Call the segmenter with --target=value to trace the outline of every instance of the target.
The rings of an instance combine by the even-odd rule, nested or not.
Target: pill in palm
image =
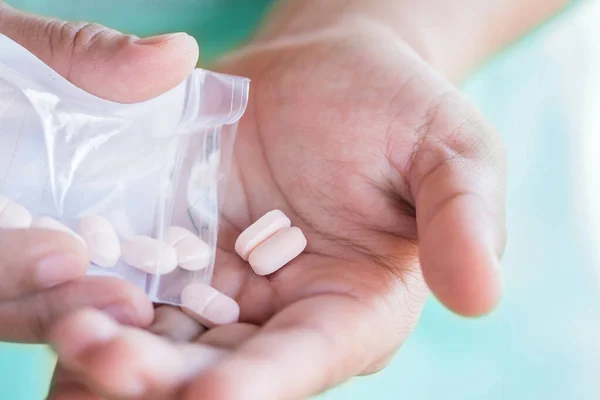
[[[282,229],[291,227],[291,221],[284,213],[279,210],[274,210],[267,213],[242,232],[235,243],[235,250],[241,258],[247,261],[249,256],[254,249]]]
[[[209,285],[197,283],[188,286],[182,291],[181,300],[184,311],[204,324],[210,327],[218,325],[224,325],[238,322],[240,311],[238,303],[233,299],[225,295]]]
[[[80,221],[78,232],[85,242],[88,249],[90,260],[95,264],[104,268],[113,268],[117,263],[121,256],[121,247],[119,239],[115,230],[110,222],[102,216],[92,215],[84,218]]]
[[[166,230],[164,237],[164,242],[172,246],[177,252],[178,265],[182,268],[191,271],[196,271],[207,267],[210,263],[212,253],[210,248],[207,243],[185,228],[174,226]]]
[[[0,196],[0,228],[9,229],[25,229],[29,228],[32,222],[32,215],[25,207],[3,196]]]
[[[135,236],[124,242],[122,249],[122,256],[124,261],[128,264],[143,271],[151,274],[162,275],[172,272],[177,266],[177,254],[175,249],[168,244],[147,236]]]
[[[57,231],[66,233],[70,235],[80,241],[84,247],[88,247],[83,239],[83,238],[66,226],[54,219],[50,217],[43,216],[33,219],[31,224],[31,228],[39,229],[43,229]]]
[[[250,265],[256,274],[262,276],[272,274],[281,268],[302,253],[307,245],[307,240],[300,228],[294,227],[289,227],[281,230],[258,246],[251,252],[248,260]]]

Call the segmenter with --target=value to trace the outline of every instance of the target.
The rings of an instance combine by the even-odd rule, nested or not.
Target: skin
[[[0,321],[18,321],[10,301],[42,302],[55,291],[74,291],[79,304],[66,307],[62,302],[36,335],[27,336],[28,321],[17,331],[0,339],[50,341],[60,358],[49,398],[59,399],[300,399],[320,392],[356,375],[372,373],[385,366],[416,325],[429,289],[450,309],[467,317],[489,313],[499,301],[501,290],[499,263],[505,240],[504,216],[505,162],[502,143],[484,118],[462,96],[447,77],[458,78],[467,67],[440,51],[448,34],[417,41],[410,23],[398,28],[385,19],[401,9],[392,1],[334,3],[326,19],[312,1],[283,3],[253,42],[214,67],[220,71],[250,77],[253,81],[249,109],[241,123],[224,211],[214,286],[240,303],[242,323],[206,330],[179,310],[167,306],[155,309],[124,282],[116,292],[126,304],[131,318],[111,318],[83,288],[97,286],[98,279],[72,280],[83,274],[87,263],[76,243],[65,235],[15,232],[0,232],[37,250],[40,242],[60,241],[59,254],[76,254],[72,275],[51,290],[24,283],[24,290],[9,292],[8,316]],[[135,39],[95,25],[66,25],[21,14],[5,7],[0,13],[0,31],[18,41],[81,88],[112,101],[133,102],[146,99],[180,83],[194,66],[198,51],[194,40],[184,35],[142,44]],[[275,207],[284,211],[305,233],[309,244],[306,252],[273,276],[259,278],[233,251],[234,240],[248,224]],[[1,268],[35,265],[30,259],[18,261],[0,250]],[[538,5],[535,21],[550,13],[548,3],[530,2]],[[428,7],[415,7],[414,20],[424,23]],[[485,39],[491,43],[504,43],[520,32],[516,29],[502,40]],[[40,309],[32,306],[32,320],[40,321]],[[452,34],[460,38],[459,24]],[[45,327],[58,320],[49,333]],[[95,308],[68,312],[83,306]]]

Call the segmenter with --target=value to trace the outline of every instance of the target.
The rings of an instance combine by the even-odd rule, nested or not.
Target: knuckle
[[[413,189],[417,192],[421,183],[441,168],[452,168],[467,169],[475,174],[491,174],[495,176],[502,176],[505,166],[505,148],[499,136],[486,118],[457,91],[452,89],[437,97],[427,109],[422,119],[422,123],[414,130],[414,143],[411,153],[408,170],[408,180],[414,185]]]
[[[436,148],[446,146],[456,153],[466,156],[471,156],[478,152],[494,135],[494,131],[482,115],[458,92],[454,90],[450,90],[439,97],[427,112],[424,118],[424,123],[420,133],[422,145]]]
[[[38,341],[45,341],[48,332],[52,324],[55,322],[57,315],[52,309],[48,307],[46,302],[42,301],[32,304],[25,326],[28,331],[26,336],[33,338]]]
[[[69,22],[58,20],[49,20],[44,25],[44,33],[48,41],[50,54],[53,60],[59,59],[60,61],[70,63],[76,62],[83,56],[90,56],[89,51],[94,44],[105,39],[112,39],[116,37],[123,37],[123,43],[128,43],[129,39],[126,35],[121,35],[117,32],[100,24],[80,21],[76,22]]]
[[[63,54],[73,55],[82,49],[89,47],[90,39],[101,33],[104,28],[102,26],[86,22],[68,22],[57,20],[52,20],[47,23],[45,29],[53,52],[59,51]]]
[[[64,46],[72,50],[73,54],[76,54],[88,48],[100,36],[107,32],[108,28],[98,24],[86,22],[75,22],[71,23],[63,23],[58,31],[58,39]]]

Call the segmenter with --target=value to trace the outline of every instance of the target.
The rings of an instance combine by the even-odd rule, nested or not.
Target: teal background
[[[388,368],[375,376],[356,379],[322,396],[326,400],[355,399],[443,399],[448,400],[499,399],[596,399],[600,389],[595,373],[600,365],[599,339],[598,280],[595,276],[590,237],[582,220],[575,179],[578,174],[573,158],[573,104],[565,104],[565,90],[577,99],[577,86],[570,83],[578,74],[577,67],[586,62],[586,50],[578,41],[562,38],[555,32],[568,30],[579,9],[573,8],[488,64],[464,85],[465,92],[494,123],[507,144],[509,164],[508,221],[510,236],[503,267],[506,271],[506,297],[499,310],[490,317],[475,321],[463,319],[449,313],[434,300],[429,302],[417,329]],[[72,20],[92,20],[141,36],[172,31],[186,31],[199,38],[203,58],[208,61],[244,40],[267,10],[269,0],[130,0],[126,1],[38,0],[7,1],[22,9]],[[0,344],[0,399],[35,400],[43,398],[52,361],[50,354],[42,347]]]

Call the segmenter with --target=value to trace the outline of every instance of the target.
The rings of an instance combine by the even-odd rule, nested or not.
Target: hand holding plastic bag
[[[0,36],[0,123],[3,129],[0,139],[0,195],[13,207],[23,207],[35,217],[26,227],[58,229],[77,234],[88,251],[92,265],[89,271],[90,275],[109,275],[123,278],[143,288],[154,302],[181,305],[181,294],[184,288],[194,283],[210,284],[215,259],[219,217],[220,186],[224,181],[238,121],[246,107],[249,83],[246,79],[218,74],[197,69],[185,81],[166,93],[141,103],[121,104],[98,98],[76,87],[23,48],[5,36]],[[192,240],[192,244],[181,250],[178,244]],[[3,212],[8,219],[13,210],[7,207]]]
[[[218,216],[218,187],[225,173],[222,168],[235,133],[233,128],[221,136],[223,124],[235,122],[244,110],[247,81],[198,71],[187,80],[196,63],[198,50],[194,39],[184,33],[140,40],[92,25],[65,25],[20,13],[3,4],[0,8],[0,33],[8,35],[27,49],[0,34],[0,191],[5,223],[13,207],[6,207],[8,201],[26,207],[34,218],[32,229],[0,229],[0,270],[4,277],[0,289],[0,341],[45,341],[46,326],[65,313],[83,306],[99,308],[126,324],[143,325],[153,320],[151,304],[141,291],[121,279],[105,278],[82,278],[85,274],[118,276],[142,287],[156,301],[178,303],[182,286],[195,281],[209,282],[212,271]],[[51,216],[75,233],[84,219],[99,216],[110,222],[123,240],[136,235],[162,236],[169,222],[185,225],[213,247],[210,258],[200,271],[175,271],[168,285],[161,284],[159,275],[128,267],[121,259],[116,267],[108,269],[89,263],[90,249],[68,233],[37,229]]]

